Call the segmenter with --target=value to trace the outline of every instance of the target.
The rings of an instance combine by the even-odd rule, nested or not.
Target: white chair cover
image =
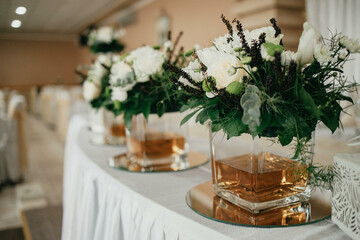
[[[56,94],[55,89],[53,86],[47,86],[45,87],[44,87],[41,93],[40,102],[41,100],[41,115],[44,121],[48,124],[54,126],[55,124],[55,120],[54,122],[56,109],[55,94]]]
[[[65,89],[61,89],[57,91],[56,98],[56,107],[57,111],[56,124],[56,130],[57,134],[63,143],[65,142],[68,125],[68,123],[70,116],[70,111],[71,99],[69,91]]]
[[[5,95],[3,91],[1,89],[0,91],[0,113],[4,113],[6,112],[6,108]]]
[[[27,146],[25,136],[25,128],[26,104],[26,100],[24,96],[19,95],[15,95],[10,99],[8,113],[8,139],[6,149],[6,167],[8,178],[10,181],[16,182],[21,179],[24,170],[27,166]]]
[[[38,95],[37,92],[37,88],[36,86],[32,86],[30,90],[29,97],[29,109],[32,114],[35,114],[37,111],[37,99]]]
[[[8,131],[8,121],[7,117],[4,113],[0,113],[0,190],[2,185],[6,183],[8,180],[7,165],[6,148],[8,141],[9,136]]]

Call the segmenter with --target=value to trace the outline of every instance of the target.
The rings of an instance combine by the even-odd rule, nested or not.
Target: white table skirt
[[[114,155],[125,152],[125,147],[103,146],[94,146],[89,142],[90,134],[87,129],[87,122],[82,116],[76,115],[71,120],[68,132],[65,151],[63,210],[62,240],[121,239],[175,239],[264,239],[349,239],[330,219],[318,223],[297,227],[267,229],[235,226],[214,221],[205,218],[192,211],[185,203],[185,195],[188,190],[197,185],[211,179],[210,164],[191,170],[169,173],[135,173],[116,170],[108,167],[106,163],[107,159]],[[208,146],[206,140],[191,143],[192,149],[204,149]]]

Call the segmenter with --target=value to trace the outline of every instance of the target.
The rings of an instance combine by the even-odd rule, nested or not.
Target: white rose
[[[298,47],[298,53],[297,58],[300,63],[300,64],[304,65],[313,62],[314,58],[314,50],[315,46],[317,43],[321,43],[322,39],[322,37],[319,31],[312,26],[307,22],[306,21],[303,25],[303,32],[300,38],[299,44]]]
[[[217,61],[219,57],[219,53],[216,49],[215,47],[209,47],[211,48],[206,48],[202,50],[197,50],[196,52],[198,56],[198,57],[203,64],[207,67],[211,66],[211,65]]]
[[[126,59],[126,61],[132,61],[134,70],[135,71],[136,79],[139,82],[144,82],[148,81],[150,76],[161,71],[162,70],[162,66],[165,60],[164,57],[163,53],[152,48],[148,46],[146,46],[137,49],[130,53],[130,54]]]
[[[113,87],[112,90],[111,96],[111,100],[114,101],[116,100],[122,102],[126,100],[128,96],[127,91],[126,92],[123,88],[119,87]]]
[[[102,65],[100,62],[96,61],[91,67],[88,73],[88,80],[90,80],[94,82],[96,84],[101,85],[101,80],[103,77],[107,72],[107,71]]]
[[[335,60],[332,56],[331,47],[328,45],[327,45],[320,43],[316,43],[314,49],[314,58],[319,62],[331,62]]]
[[[121,87],[123,91],[128,91],[132,89],[136,83],[135,79],[135,75],[132,68],[131,69],[130,65],[122,61],[121,61],[114,64],[113,65],[111,69],[110,80],[110,84],[115,87]]]
[[[238,58],[233,55],[222,53],[218,58],[218,60],[208,67],[207,72],[208,76],[213,76],[216,80],[216,86],[218,89],[222,89],[229,85],[231,82],[238,81],[240,82],[245,75],[246,75],[246,71],[243,69],[238,69],[239,67],[243,67],[242,63],[241,62]]]
[[[101,42],[110,43],[112,42],[113,38],[113,28],[109,26],[105,26],[98,29],[97,30],[97,41]]]
[[[344,47],[351,53],[360,53],[360,46],[359,39],[350,39],[349,37],[345,36],[341,36],[339,40],[340,45]]]
[[[233,49],[232,42],[233,41],[228,42],[228,40],[230,36],[229,34],[225,34],[224,36],[219,37],[215,39],[213,43],[218,51],[220,51],[226,53],[233,54],[235,53]]]
[[[269,42],[274,44],[279,45],[283,37],[283,34],[279,34],[279,35],[275,37],[276,33],[276,30],[271,26],[267,26],[269,27],[264,27],[250,31],[246,30],[244,32],[245,38],[248,44],[251,46],[253,40],[258,40],[261,34],[263,33],[267,34],[265,36],[265,42]]]
[[[97,60],[99,63],[104,65],[110,68],[112,63],[112,56],[110,55],[104,54],[100,54],[97,59]]]
[[[83,95],[85,100],[90,101],[91,101],[99,97],[101,92],[101,87],[93,82],[91,81],[85,81],[83,85]]]
[[[182,69],[184,71],[189,74],[190,77],[196,82],[200,82],[203,80],[203,76],[201,70],[200,71],[201,66],[198,60],[196,59],[195,61],[191,61],[187,67]],[[186,79],[182,77],[180,77],[179,80],[181,82],[185,85],[187,85],[194,88],[197,88]]]
[[[284,66],[289,66],[291,61],[297,62],[296,61],[297,57],[297,53],[290,51],[288,51],[284,50],[281,54],[281,64]]]

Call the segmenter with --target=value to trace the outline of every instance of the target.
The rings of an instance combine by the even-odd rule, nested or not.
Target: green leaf
[[[212,132],[217,132],[221,130],[222,128],[222,124],[220,123],[212,122],[211,124]]]
[[[165,113],[166,109],[166,104],[165,106],[164,102],[161,101],[156,104],[156,109],[158,110],[156,110],[159,117],[160,117]]]
[[[229,139],[234,136],[239,136],[243,133],[245,133],[248,128],[247,125],[243,124],[242,120],[241,119],[241,114],[237,114],[235,118],[230,120],[224,124],[224,131],[225,131],[227,135],[227,139]]]
[[[291,143],[293,139],[294,135],[295,137],[297,133],[297,123],[294,117],[292,116],[285,116],[281,118],[278,118],[282,128],[283,129],[278,131],[279,140],[282,146],[285,146]]]
[[[344,100],[352,103],[353,104],[354,103],[352,98],[348,96],[345,96],[341,94],[339,94],[339,97],[338,95],[337,100]]]
[[[207,109],[203,109],[197,116],[196,118],[196,122],[201,122],[199,123],[204,124],[209,118]]]
[[[189,109],[191,109],[199,106],[203,104],[204,103],[200,100],[196,98],[194,99],[192,99],[189,101],[184,105],[180,108],[180,112],[183,112]]]
[[[314,101],[310,94],[302,87],[299,90],[299,99],[301,102],[304,108],[305,109],[310,113],[317,119],[321,119],[320,118],[322,114],[321,112],[317,107],[317,106]]]
[[[200,109],[199,109],[197,110],[196,110],[184,117],[181,122],[180,125],[181,126],[184,124],[196,114]]]
[[[141,111],[144,115],[145,119],[148,119],[149,114],[150,114],[152,102],[150,101],[145,102],[142,106],[142,110]]]
[[[282,146],[285,146],[291,143],[293,139],[293,138],[292,134],[288,134],[284,132],[280,135],[279,136],[279,140]]]
[[[207,113],[208,113],[209,118],[213,121],[219,119],[219,110],[217,109],[208,109]]]
[[[323,115],[321,117],[321,121],[334,133],[337,128],[338,128],[340,119],[340,114],[342,110],[341,106],[335,101],[332,102],[333,107],[329,107],[322,110]]]

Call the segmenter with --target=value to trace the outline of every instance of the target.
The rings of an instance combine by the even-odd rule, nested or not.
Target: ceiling
[[[101,21],[117,12],[128,8],[140,0],[0,0],[0,38],[16,38],[17,36],[23,38],[50,38],[59,39],[59,35],[65,38],[71,38],[83,30],[91,24]],[[22,21],[22,26],[17,29],[11,28],[10,24],[13,19],[18,19]],[[23,6],[27,8],[27,13],[24,15],[17,15],[14,10],[19,6]]]

